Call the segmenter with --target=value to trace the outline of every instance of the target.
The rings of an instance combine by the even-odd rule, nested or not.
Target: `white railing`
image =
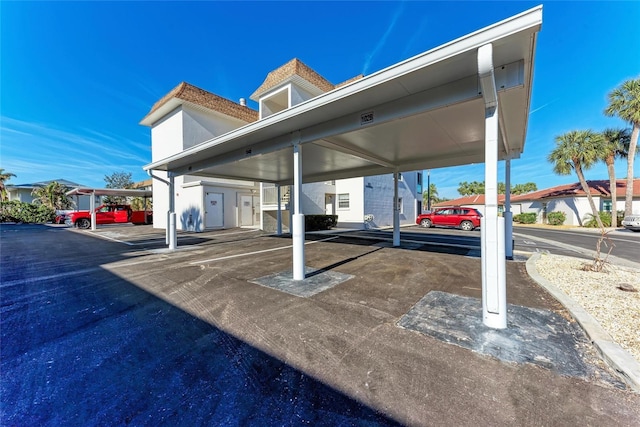
[[[277,205],[277,187],[274,186],[272,187],[263,186],[263,205]],[[290,190],[290,186],[280,186],[280,192],[281,196],[280,203],[284,205],[289,202]]]

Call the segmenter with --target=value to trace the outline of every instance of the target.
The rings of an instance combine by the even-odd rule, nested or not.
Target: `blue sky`
[[[361,73],[368,74],[540,4],[536,2],[66,2],[0,2],[0,7],[1,26],[0,65],[0,168],[18,175],[8,183],[19,184],[62,178],[85,185],[104,187],[104,176],[116,172],[131,172],[135,181],[148,178],[141,167],[150,162],[150,129],[138,124],[154,103],[183,80],[229,99],[247,98],[262,82],[268,73],[296,56],[334,84]],[[544,2],[543,23],[538,41],[528,135],[523,157],[512,162],[512,184],[534,182],[541,188],[578,181],[575,176],[556,176],[546,158],[554,146],[554,136],[576,129],[602,130],[608,127],[626,127],[620,120],[603,116],[607,93],[626,79],[640,77],[640,2]],[[459,181],[484,180],[484,165],[431,170],[431,179],[442,197],[456,198]],[[607,179],[606,168],[602,164],[586,172],[587,179]],[[627,175],[624,161],[616,164],[619,178]],[[635,176],[640,170],[636,159]]]

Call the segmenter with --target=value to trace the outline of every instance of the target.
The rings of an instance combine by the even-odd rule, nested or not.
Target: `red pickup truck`
[[[96,208],[96,224],[130,223],[138,225],[143,224],[152,224],[152,211],[133,211],[129,205],[113,204],[108,205],[102,205]],[[66,215],[65,222],[68,226],[73,226],[84,229],[91,228],[91,215],[90,211],[75,211]]]

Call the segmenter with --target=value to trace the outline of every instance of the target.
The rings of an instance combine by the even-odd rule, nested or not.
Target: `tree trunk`
[[[578,177],[582,187],[585,192],[586,192],[588,200],[594,216],[598,225],[604,234],[604,226],[600,218],[598,210],[597,210],[586,181],[580,163],[574,161],[574,166]]]
[[[617,186],[615,174],[614,163],[614,156],[610,154],[605,160],[609,176],[610,186],[610,192],[612,204],[611,223],[611,227],[617,228]]]
[[[633,188],[634,172],[633,168],[638,138],[640,131],[640,124],[634,122],[629,147],[628,154],[627,177],[625,197],[625,216],[629,216],[633,214],[633,209],[632,205],[633,199]]]

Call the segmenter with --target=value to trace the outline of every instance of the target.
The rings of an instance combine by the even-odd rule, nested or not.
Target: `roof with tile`
[[[260,96],[284,81],[294,76],[298,76],[303,79],[312,84],[323,92],[327,92],[333,90],[335,86],[315,71],[298,59],[294,58],[285,64],[274,70],[268,73],[266,78],[261,85],[250,97],[253,100],[258,100]]]
[[[432,205],[435,207],[457,206],[478,205],[485,205],[485,194],[466,196],[457,199],[439,202]],[[498,198],[498,203],[503,205],[505,196],[499,193]]]
[[[200,88],[186,82],[182,82],[154,104],[152,108],[142,121],[143,121],[172,99],[179,99],[183,101],[203,107],[216,112],[248,122],[253,122],[258,120],[258,111],[252,109],[230,100],[219,96]]]
[[[576,197],[585,197],[586,193],[582,188],[581,184],[578,181],[577,183],[567,184],[553,187],[533,192],[511,197],[511,202],[557,198]],[[591,195],[610,197],[609,184],[609,180],[591,180],[587,182]],[[626,186],[626,180],[616,180],[616,194],[619,198],[625,196]],[[633,192],[634,197],[640,197],[640,179],[634,179]]]

